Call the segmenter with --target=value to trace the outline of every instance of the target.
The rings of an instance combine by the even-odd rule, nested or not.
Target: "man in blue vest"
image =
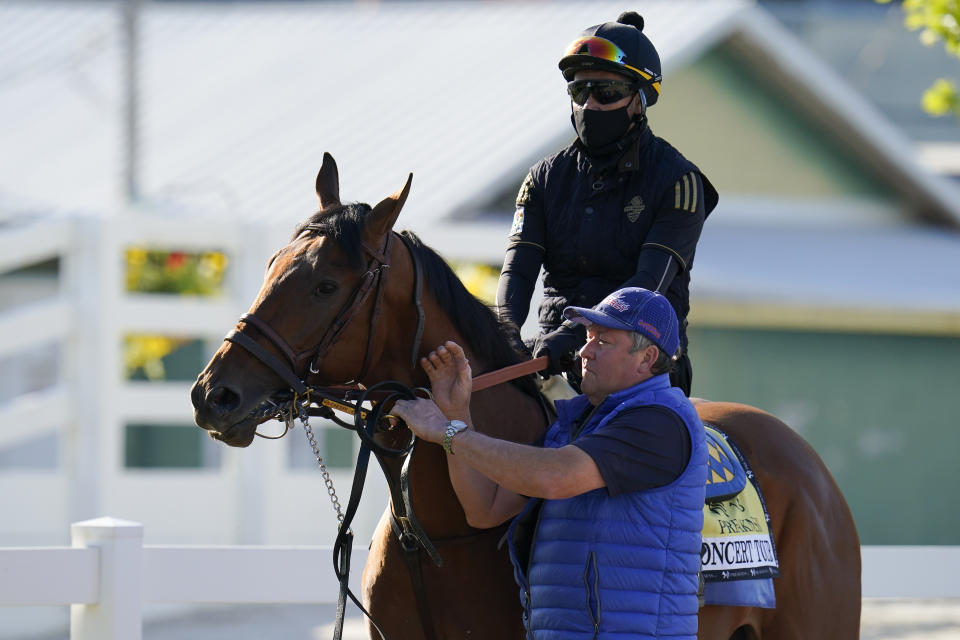
[[[669,301],[661,294],[633,286],[613,292],[592,309],[567,306],[563,317],[586,328],[587,342],[581,350],[583,395],[557,403],[558,419],[547,431],[542,448],[491,438],[473,430],[470,413],[471,371],[462,348],[449,341],[420,361],[430,378],[435,400],[399,401],[393,409],[421,439],[441,444],[447,452],[450,479],[471,525],[487,529],[513,518],[508,534],[509,551],[521,592],[528,638],[539,640],[650,638],[695,639],[697,631],[697,597],[706,461],[703,427],[690,401],[668,379],[679,341],[677,317]]]

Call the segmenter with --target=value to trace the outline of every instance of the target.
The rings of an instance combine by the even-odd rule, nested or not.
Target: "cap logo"
[[[624,302],[618,298],[613,298],[605,302],[606,304],[621,312],[625,312],[629,310],[629,306]]]
[[[650,324],[639,319],[637,323],[641,329],[642,328],[649,332],[654,337],[657,339],[661,339],[661,332],[657,328]]]

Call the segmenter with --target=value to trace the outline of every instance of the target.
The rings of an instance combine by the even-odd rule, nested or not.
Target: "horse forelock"
[[[357,269],[362,269],[365,265],[365,255],[362,243],[364,227],[367,214],[372,210],[370,206],[364,203],[349,203],[327,208],[319,211],[296,227],[292,241],[304,234],[321,235],[334,239],[345,253],[350,264]]]

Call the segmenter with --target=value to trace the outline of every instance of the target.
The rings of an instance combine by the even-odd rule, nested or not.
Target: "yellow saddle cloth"
[[[728,471],[722,472],[722,478],[731,480],[742,472],[746,481],[738,493],[707,501],[704,506],[704,521],[701,554],[701,570],[706,586],[706,604],[771,607],[775,606],[772,579],[780,575],[776,551],[767,509],[753,473],[737,447],[715,428],[705,425],[708,432],[708,445],[719,438],[733,457],[723,459]],[[714,471],[708,471],[708,497],[710,489],[710,476]],[[709,457],[715,457],[712,450]]]

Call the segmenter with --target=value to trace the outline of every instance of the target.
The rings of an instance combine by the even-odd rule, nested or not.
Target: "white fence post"
[[[94,547],[99,549],[99,596],[96,604],[71,604],[70,640],[142,640],[143,526],[138,523],[108,517],[104,517],[71,524],[73,547]]]

